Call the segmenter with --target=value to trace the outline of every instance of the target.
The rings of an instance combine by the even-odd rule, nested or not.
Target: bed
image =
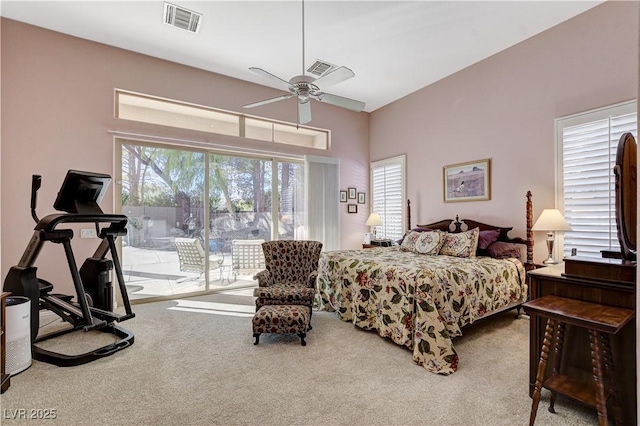
[[[494,226],[467,219],[446,220],[418,226],[407,231],[400,245],[359,250],[342,250],[322,253],[319,264],[317,284],[317,301],[319,310],[335,311],[341,320],[348,321],[365,330],[375,330],[382,336],[413,351],[413,361],[431,372],[446,375],[456,372],[459,359],[451,340],[462,334],[461,328],[479,319],[500,312],[518,307],[527,300],[526,270],[533,268],[532,208],[531,195],[528,191],[526,205],[527,239],[509,237],[508,233],[512,228]],[[521,245],[526,253],[526,260],[517,259]],[[502,249],[495,258],[494,244]],[[481,232],[486,237],[480,242]]]

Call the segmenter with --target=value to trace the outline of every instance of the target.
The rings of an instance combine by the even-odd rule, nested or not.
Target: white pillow
[[[433,230],[435,231],[422,232],[419,236],[415,243],[415,252],[421,254],[431,255],[435,255],[439,254],[441,248],[445,241],[447,233],[439,230]]]
[[[459,233],[447,233],[444,243],[441,248],[439,254],[460,257],[469,257],[467,258],[475,257],[478,243],[479,233],[479,228],[473,228],[475,229]]]

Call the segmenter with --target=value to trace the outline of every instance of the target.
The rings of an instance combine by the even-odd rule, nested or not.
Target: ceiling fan
[[[359,112],[363,110],[365,106],[364,102],[359,101],[323,92],[323,90],[332,85],[339,83],[355,76],[352,70],[343,66],[339,67],[317,79],[311,76],[305,75],[305,65],[304,67],[305,49],[304,18],[304,0],[302,2],[302,75],[294,76],[288,81],[280,78],[260,68],[254,67],[248,68],[253,72],[269,79],[283,89],[289,91],[290,93],[273,98],[249,104],[242,106],[245,108],[251,108],[294,97],[297,97],[298,107],[298,124],[304,124],[311,121],[311,99]]]

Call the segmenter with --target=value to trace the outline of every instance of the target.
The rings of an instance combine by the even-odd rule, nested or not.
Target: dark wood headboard
[[[511,238],[508,234],[514,227],[501,227],[487,224],[470,219],[465,219],[459,220],[458,215],[455,219],[449,219],[427,224],[419,224],[417,227],[441,230],[453,233],[463,232],[469,229],[473,229],[477,227],[482,231],[489,230],[500,230],[499,241],[526,245],[527,253],[525,265],[527,269],[533,269],[533,233],[532,228],[533,224],[532,201],[532,196],[531,191],[527,191],[526,196],[526,239],[518,237]],[[410,200],[407,200],[407,219],[408,229],[412,229],[411,222],[411,215]]]

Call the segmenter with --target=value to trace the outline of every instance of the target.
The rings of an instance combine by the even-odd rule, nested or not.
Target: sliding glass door
[[[130,298],[134,301],[140,299],[170,297],[255,284],[252,276],[264,266],[260,243],[274,239],[299,239],[304,237],[303,182],[303,164],[275,159],[222,155],[207,151],[147,144],[123,140],[118,144],[121,151],[121,212],[129,217],[128,234],[123,240],[122,263]]]

